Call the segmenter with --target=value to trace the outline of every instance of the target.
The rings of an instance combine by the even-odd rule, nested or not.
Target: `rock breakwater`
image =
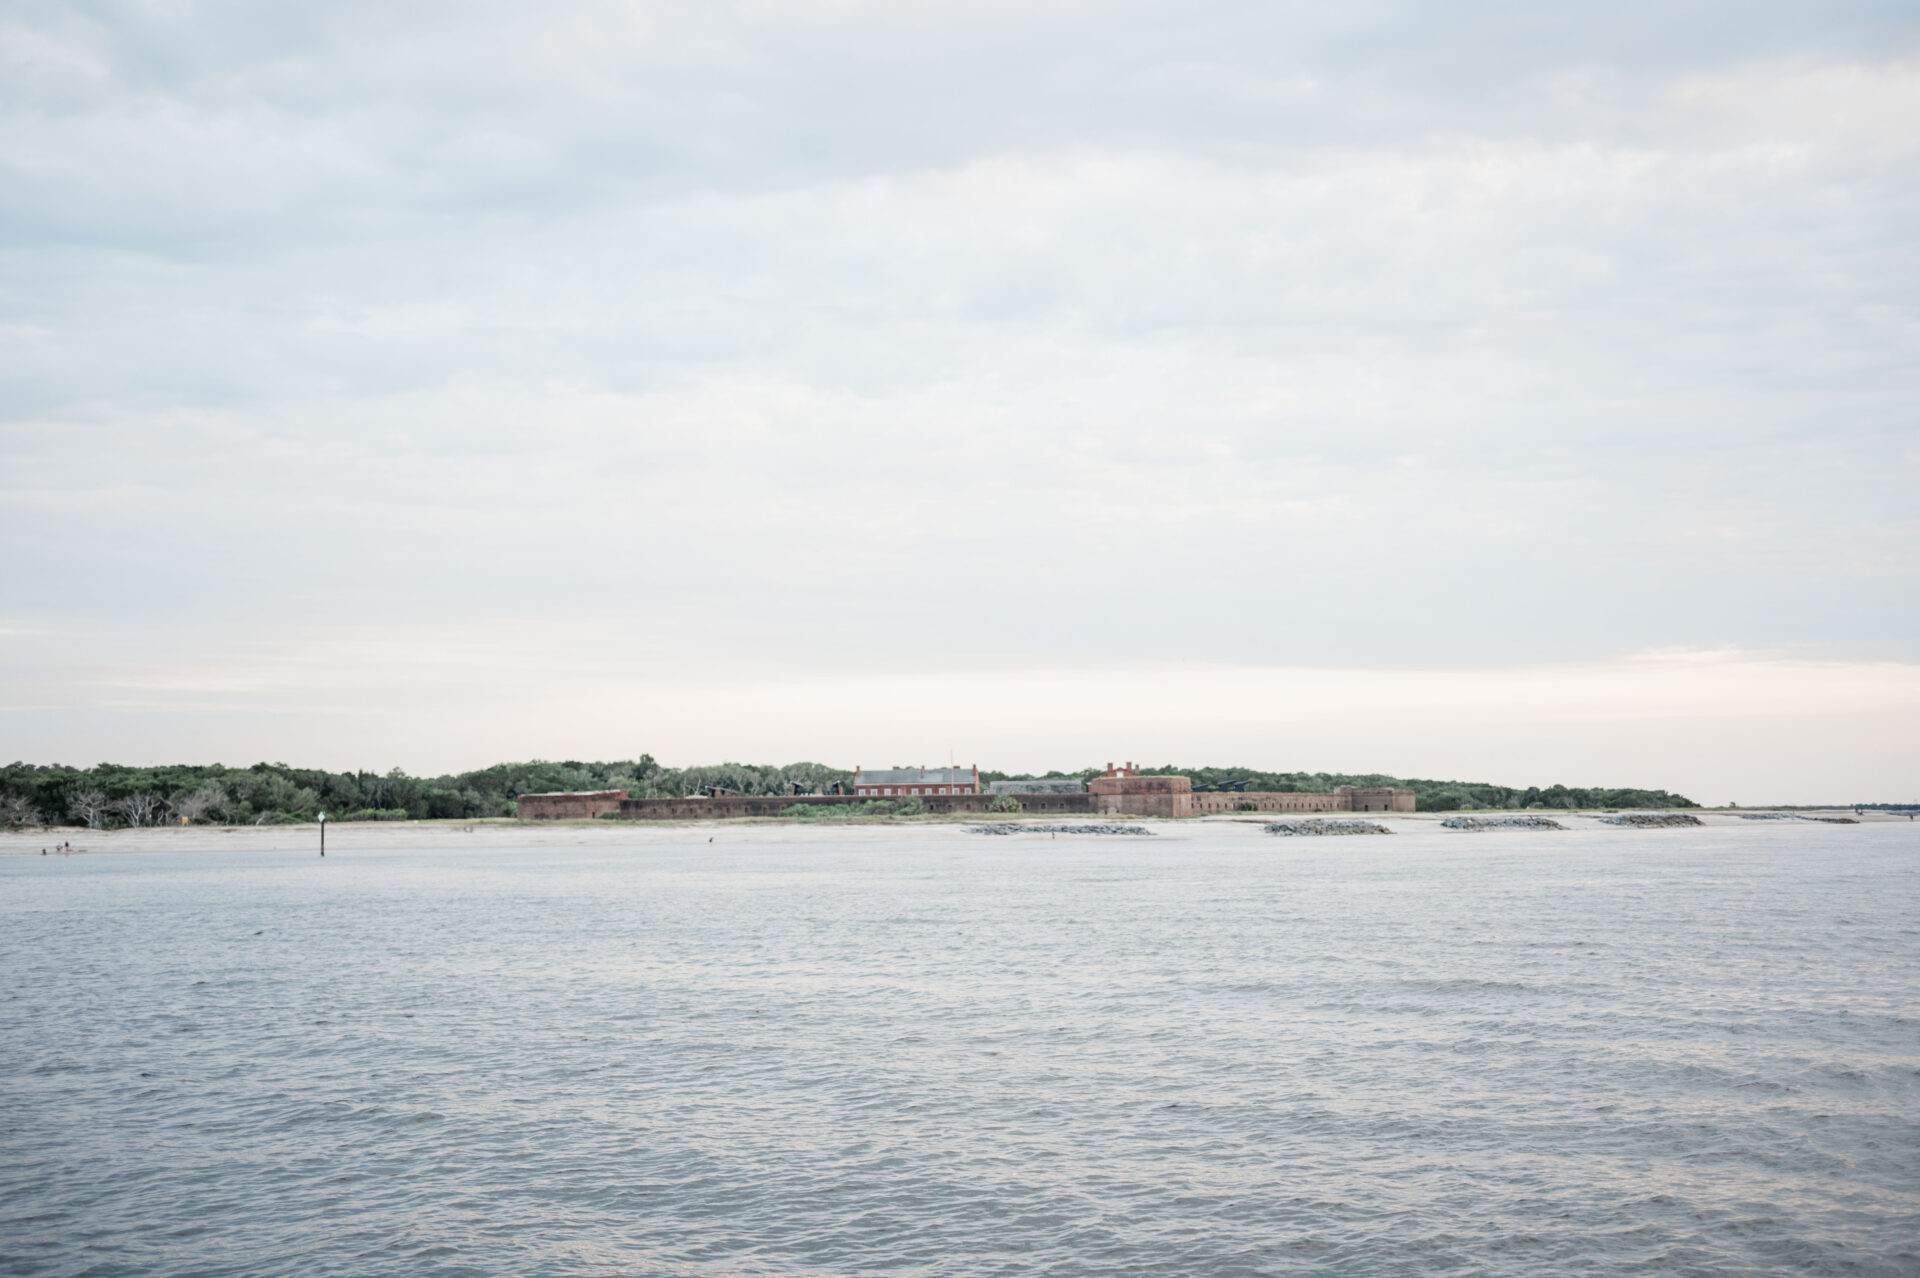
[[[1302,821],[1284,821],[1265,824],[1263,828],[1266,833],[1285,836],[1332,836],[1386,834],[1393,833],[1388,828],[1375,822],[1358,820],[1306,820]]]
[[[1567,827],[1549,818],[1529,816],[1513,817],[1455,817],[1442,820],[1440,824],[1443,828],[1459,830],[1476,831],[1499,829],[1530,829],[1563,830]]]
[[[1848,817],[1825,817],[1794,813],[1769,812],[1765,813],[1736,813],[1742,820],[1796,820],[1835,824],[1860,824],[1856,818]]]
[[[1703,824],[1696,816],[1679,813],[1626,813],[1612,816],[1598,818],[1601,823],[1620,826],[1641,827],[1698,826]]]

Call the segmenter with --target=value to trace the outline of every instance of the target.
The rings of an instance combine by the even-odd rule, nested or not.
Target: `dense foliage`
[[[15,763],[0,769],[0,825],[72,824],[98,828],[168,824],[264,824],[311,821],[323,810],[334,820],[460,819],[512,816],[520,793],[625,788],[635,797],[682,797],[716,786],[747,795],[822,793],[853,778],[849,771],[807,762],[778,766],[729,763],[675,769],[644,755],[635,761],[511,763],[455,775],[418,779],[400,771],[339,773],[262,763],[244,769],[212,765],[123,766],[105,763],[88,769]],[[1271,773],[1239,768],[1169,766],[1146,771],[1190,776],[1197,790],[1242,789],[1322,792],[1343,784],[1411,787],[1422,812],[1470,808],[1681,808],[1698,806],[1683,797],[1659,790],[1510,787],[1479,783],[1323,773]],[[983,782],[1004,779],[1089,779],[1100,771],[1092,768],[1043,776],[981,772]]]
[[[88,769],[15,763],[0,769],[0,825],[70,824],[98,828],[167,824],[268,824],[311,821],[323,810],[331,820],[449,819],[512,816],[520,793],[625,788],[635,797],[681,797],[716,785],[742,794],[788,794],[797,786],[811,793],[851,779],[851,772],[808,762],[779,767],[728,763],[675,770],[644,756],[636,760],[588,763],[575,761],[502,764],[473,772],[430,778],[414,778],[401,771],[338,773],[263,763],[245,769],[203,764],[142,767],[103,764]]]

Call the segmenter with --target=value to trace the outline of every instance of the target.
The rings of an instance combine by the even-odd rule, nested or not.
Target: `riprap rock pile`
[[[1856,824],[1861,823],[1854,817],[1825,817],[1794,813],[1768,812],[1766,813],[1737,813],[1736,815],[1745,820],[1796,820],[1835,824]]]
[[[1601,823],[1623,826],[1643,827],[1698,826],[1703,824],[1696,816],[1680,813],[1626,813],[1618,815],[1598,818]]]
[[[1284,821],[1265,824],[1263,828],[1267,833],[1286,836],[1391,834],[1391,830],[1375,822],[1356,820],[1306,820],[1302,821]]]
[[[1549,818],[1530,816],[1510,817],[1453,817],[1442,820],[1440,824],[1443,828],[1472,831],[1496,829],[1535,829],[1562,830],[1566,828],[1558,822]]]

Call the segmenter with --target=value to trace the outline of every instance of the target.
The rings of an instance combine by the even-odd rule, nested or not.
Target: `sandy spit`
[[[846,843],[895,839],[905,823],[805,823],[757,820],[696,822],[520,822],[512,820],[329,823],[326,834],[327,851],[599,847],[694,844],[709,841],[766,844]],[[76,853],[220,852],[319,852],[319,830],[316,824],[228,827],[166,827],[97,831],[68,828],[0,831],[0,855],[38,855],[40,850],[71,841]],[[1232,814],[1181,821],[1130,820],[1166,837],[1224,824],[1256,826],[1274,814]],[[979,823],[979,817],[911,822],[922,837],[973,839],[965,826]],[[1393,826],[1416,830],[1455,813],[1373,815]],[[1725,811],[1694,809],[1707,825],[1752,825]],[[1590,819],[1599,813],[1549,813],[1574,828],[1602,828]],[[1857,819],[1866,824],[1893,821],[1908,825],[1906,818],[1868,812]],[[1812,815],[1853,815],[1850,811],[1836,810]]]

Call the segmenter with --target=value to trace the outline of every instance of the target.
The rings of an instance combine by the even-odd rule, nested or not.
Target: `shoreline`
[[[327,823],[328,850],[454,850],[465,848],[617,847],[635,844],[694,844],[732,831],[759,843],[804,843],[861,832],[887,835],[907,829],[963,831],[984,823],[979,815],[813,821],[767,817],[718,820],[629,821],[523,821],[512,818]],[[256,826],[168,826],[104,831],[59,827],[0,831],[0,856],[34,856],[61,843],[74,843],[73,854],[188,852],[319,852],[318,823]],[[1899,814],[1833,809],[1684,809],[1706,828],[1763,829],[1790,822],[1747,821],[1742,815],[1776,812],[1788,817],[1844,817],[1861,824],[1920,825]],[[1450,817],[1533,815],[1567,822],[1569,830],[1600,827],[1601,810],[1516,812],[1502,808],[1481,811],[1374,814],[1392,827],[1426,828]],[[1266,825],[1276,814],[1232,813],[1180,819],[1117,817],[1115,823],[1148,825],[1161,835],[1221,824]],[[1057,818],[1000,816],[993,824],[1054,824]]]

